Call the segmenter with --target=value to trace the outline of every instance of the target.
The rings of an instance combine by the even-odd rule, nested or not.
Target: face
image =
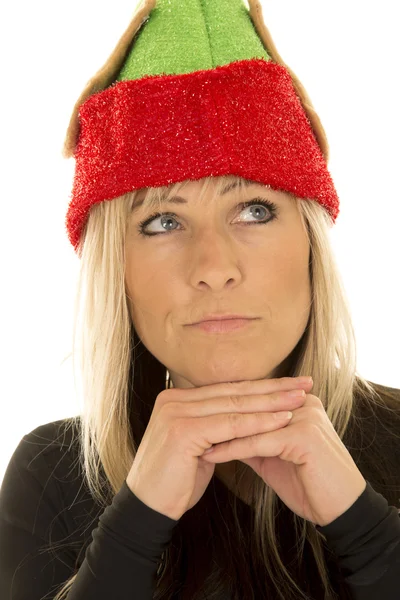
[[[202,180],[189,182],[179,194],[185,203],[166,203],[162,210],[174,215],[158,216],[144,227],[143,233],[158,234],[145,236],[139,233],[139,223],[155,212],[142,206],[132,212],[127,233],[125,282],[130,305],[130,313],[136,332],[146,347],[169,371],[174,387],[183,388],[197,387],[221,382],[264,379],[276,376],[280,366],[297,345],[305,330],[310,313],[311,293],[309,275],[309,245],[295,201],[290,194],[254,182],[241,192],[234,188],[212,201],[215,183],[211,183],[204,197],[198,201]],[[254,318],[237,330],[209,332],[190,325],[209,313],[232,313]],[[146,195],[144,187],[136,198],[135,204]],[[274,210],[262,205],[261,200],[273,204]],[[254,206],[242,205],[255,199]]]

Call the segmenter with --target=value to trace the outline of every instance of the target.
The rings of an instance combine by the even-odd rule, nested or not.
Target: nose
[[[217,292],[223,289],[227,284],[231,287],[240,282],[242,278],[240,266],[240,257],[232,239],[227,234],[219,233],[213,231],[203,235],[200,240],[198,237],[190,250],[189,264],[190,280],[191,285],[196,288],[206,286]]]

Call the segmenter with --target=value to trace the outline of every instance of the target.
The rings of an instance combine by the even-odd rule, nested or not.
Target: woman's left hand
[[[324,526],[329,524],[349,509],[363,492],[367,483],[347,449],[337,434],[319,398],[307,393],[302,407],[292,410],[293,416],[286,426],[270,432],[235,439],[215,445],[213,452],[203,455],[201,459],[216,463],[222,463],[238,460],[250,466],[293,512],[317,525]]]

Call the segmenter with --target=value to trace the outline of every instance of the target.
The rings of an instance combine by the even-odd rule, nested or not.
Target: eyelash
[[[243,203],[241,206],[243,206],[242,210],[250,206],[257,205],[262,205],[270,211],[271,215],[268,221],[257,222],[247,223],[244,225],[265,225],[269,223],[277,217],[278,209],[277,205],[271,201],[265,200],[261,198],[256,198],[248,202]],[[138,230],[139,234],[144,236],[151,237],[149,236],[167,235],[172,233],[177,230],[164,231],[165,233],[158,232],[154,233],[147,233],[144,231],[145,227],[151,223],[155,219],[159,217],[165,216],[174,218],[178,216],[174,213],[170,212],[161,213],[159,212],[152,215],[148,218],[138,224]]]

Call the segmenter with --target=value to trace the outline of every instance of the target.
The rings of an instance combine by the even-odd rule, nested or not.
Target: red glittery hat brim
[[[323,205],[335,221],[339,213],[339,200],[329,171],[306,114],[297,95],[290,75],[285,67],[261,58],[234,62],[214,69],[178,75],[146,76],[137,80],[122,81],[101,92],[91,96],[79,109],[80,135],[75,154],[76,166],[71,199],[66,218],[66,226],[69,239],[76,251],[91,205],[102,201],[110,200],[136,189],[162,186],[188,179],[195,180],[205,177],[232,174],[259,182],[292,193],[299,198],[312,199]]]

